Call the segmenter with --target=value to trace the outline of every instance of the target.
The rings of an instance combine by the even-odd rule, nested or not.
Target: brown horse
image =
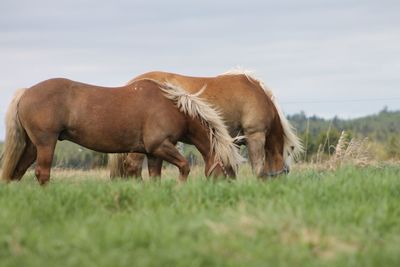
[[[294,132],[292,127],[283,114],[272,93],[261,80],[244,71],[231,71],[215,77],[190,77],[172,73],[155,71],[143,74],[131,80],[128,84],[144,78],[156,80],[163,84],[167,82],[181,87],[190,93],[201,93],[201,97],[209,103],[220,110],[231,136],[235,136],[244,134],[253,171],[258,177],[273,176],[288,172],[292,159],[297,157],[303,151],[301,142]],[[110,155],[109,160],[113,163],[111,167],[111,176],[140,176],[144,154],[131,153],[120,155]],[[199,88],[204,88],[202,92],[198,92]]]
[[[17,92],[8,110],[6,118],[6,138],[3,157],[3,167],[2,178],[7,181],[21,179],[29,166],[36,160],[35,176],[42,185],[49,180],[54,150],[57,140],[68,140],[93,150],[109,153],[140,152],[148,156],[150,168],[159,165],[159,161],[166,160],[179,168],[181,181],[185,181],[190,170],[188,163],[175,147],[178,140],[194,144],[206,159],[206,173],[213,176],[226,175],[234,175],[241,158],[218,112],[195,95],[191,95],[176,86],[163,85],[151,80],[142,80],[133,82],[129,85],[116,88],[108,88],[90,85],[65,79],[49,79],[28,89],[23,89]]]

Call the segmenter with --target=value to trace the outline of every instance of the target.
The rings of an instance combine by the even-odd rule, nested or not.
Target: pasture
[[[41,188],[30,171],[20,183],[0,183],[0,266],[221,266],[400,266],[400,166],[395,166],[358,168],[346,167],[330,172],[305,169],[292,172],[289,176],[265,182],[259,181],[250,175],[248,169],[242,169],[238,181],[208,181],[202,178],[200,169],[191,173],[188,183],[179,186],[172,177],[176,177],[177,173],[165,172],[165,178],[158,182],[108,181],[107,171],[54,171],[50,184]]]

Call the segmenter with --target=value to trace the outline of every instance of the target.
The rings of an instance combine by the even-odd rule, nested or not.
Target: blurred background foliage
[[[368,138],[368,142],[370,151],[376,160],[400,160],[400,111],[389,111],[384,107],[379,113],[364,117],[353,119],[342,119],[335,117],[332,119],[326,119],[315,116],[307,116],[302,112],[287,117],[296,129],[306,149],[302,159],[304,161],[312,161],[315,156],[318,152],[328,155],[332,154],[343,130],[347,132],[347,138]],[[54,167],[67,168],[88,169],[102,167],[107,165],[107,155],[103,153],[99,153],[79,146],[67,141],[62,141],[57,144],[53,165]],[[195,147],[190,145],[183,145],[183,153],[192,165],[202,164],[202,157]],[[244,146],[241,149],[243,155],[247,157],[247,151]],[[0,151],[2,151],[3,144],[0,142]]]

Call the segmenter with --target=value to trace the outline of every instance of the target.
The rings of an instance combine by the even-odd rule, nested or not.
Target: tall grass
[[[54,178],[49,185],[43,188],[37,185],[32,173],[28,174],[21,183],[0,184],[0,266],[263,266],[400,266],[400,178],[400,167],[366,168],[343,167],[335,171],[297,171],[288,176],[265,182],[260,181],[242,172],[237,181],[208,181],[200,177],[192,176],[187,184],[179,186],[168,172],[164,179],[158,182],[108,181],[106,172],[86,173],[53,172]]]

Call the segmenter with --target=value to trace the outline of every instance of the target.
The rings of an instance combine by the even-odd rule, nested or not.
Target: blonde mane
[[[225,164],[230,165],[236,173],[240,163],[244,162],[244,158],[240,155],[237,146],[233,143],[242,137],[232,138],[229,134],[225,124],[219,111],[214,108],[199,97],[207,87],[203,86],[196,94],[190,94],[181,87],[167,81],[167,82],[160,84],[161,89],[167,98],[173,100],[180,111],[194,118],[199,118],[204,125],[209,129],[210,135],[211,151],[215,153],[215,160],[220,161]]]
[[[303,153],[304,149],[300,138],[296,135],[294,127],[290,124],[276,100],[276,98],[273,94],[271,90],[266,86],[262,80],[257,77],[250,71],[238,68],[226,72],[221,75],[244,75],[252,83],[256,82],[263,89],[266,94],[271,100],[277,110],[284,133],[284,160],[287,166],[290,166],[293,160],[299,159],[300,155]]]

